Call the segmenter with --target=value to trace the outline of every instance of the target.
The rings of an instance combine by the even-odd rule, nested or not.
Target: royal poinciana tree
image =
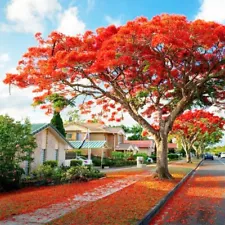
[[[173,125],[172,134],[178,139],[180,139],[182,146],[186,153],[187,162],[191,162],[191,149],[193,148],[196,152],[197,155],[202,154],[206,144],[212,144],[218,141],[222,138],[223,133],[222,133],[225,122],[223,118],[217,116],[212,113],[202,110],[195,110],[193,111],[189,110],[177,117]]]
[[[202,134],[202,136],[199,136],[198,140],[195,141],[192,147],[195,151],[197,158],[198,158],[203,155],[204,151],[206,151],[208,147],[209,147],[220,142],[223,137],[223,130],[219,128],[216,131],[210,134],[208,133]]]
[[[225,95],[224,87],[225,81],[224,57],[225,51],[225,26],[212,22],[206,22],[201,20],[189,21],[183,16],[175,15],[161,15],[149,20],[145,18],[138,18],[120,27],[111,26],[104,28],[100,28],[95,32],[88,31],[83,35],[73,37],[54,32],[44,41],[39,32],[36,37],[40,45],[28,49],[19,63],[18,74],[8,74],[4,81],[7,84],[14,84],[22,88],[34,86],[34,91],[41,94],[33,100],[38,104],[42,104],[42,108],[50,110],[46,97],[50,96],[55,93],[71,101],[84,102],[80,106],[81,113],[91,113],[93,107],[101,108],[100,115],[109,121],[120,121],[125,111],[155,138],[157,150],[157,173],[160,178],[171,178],[168,168],[167,155],[167,138],[176,117],[192,104],[207,105],[214,104],[218,105]],[[152,125],[153,117],[157,118],[157,126]]]

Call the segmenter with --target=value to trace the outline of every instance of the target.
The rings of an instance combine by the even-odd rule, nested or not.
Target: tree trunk
[[[187,163],[192,163],[191,158],[191,152],[190,151],[186,151],[186,159]]]
[[[199,159],[200,157],[199,148],[198,148],[194,145],[192,146],[195,151],[196,155],[196,158]]]
[[[168,145],[167,141],[168,135],[162,134],[161,133],[161,138],[157,138],[155,139],[157,151],[157,162],[156,173],[156,177],[160,178],[161,179],[172,179],[172,175],[169,173],[168,166],[167,154],[168,152]]]
[[[199,153],[197,151],[196,153],[196,158],[199,159],[200,157]]]

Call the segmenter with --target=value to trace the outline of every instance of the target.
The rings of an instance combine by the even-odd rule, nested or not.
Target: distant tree
[[[28,165],[32,160],[32,155],[33,149],[37,146],[35,141],[35,137],[31,133],[31,126],[29,121],[27,119],[23,125],[21,122],[15,121],[7,115],[0,115],[0,189],[9,190],[18,187],[22,173],[24,172],[20,167],[20,163],[24,161],[28,161]]]
[[[124,128],[125,133],[130,134],[132,135],[128,137],[128,140],[148,140],[148,138],[142,135],[143,129],[141,125],[137,124],[138,125],[134,125],[131,127],[127,127],[123,125],[122,126],[123,130]]]
[[[71,110],[67,113],[68,119],[64,121],[66,124],[70,122],[75,122],[75,123],[79,122],[83,122],[85,121],[81,118],[81,114],[80,116],[79,110],[75,109],[73,110]]]
[[[64,128],[62,119],[60,115],[60,113],[55,111],[52,118],[50,123],[65,137],[66,135],[65,129]]]
[[[180,139],[182,146],[186,153],[187,162],[191,162],[191,149],[193,148],[195,149],[197,157],[203,153],[204,149],[208,145],[216,143],[223,137],[222,132],[225,121],[224,119],[217,116],[212,113],[202,110],[195,110],[193,111],[189,110],[184,113],[177,118],[174,123],[172,132],[171,133],[176,136],[176,139]]]

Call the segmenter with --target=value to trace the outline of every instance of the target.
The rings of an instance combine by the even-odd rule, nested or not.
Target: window
[[[72,139],[72,133],[67,133],[66,136],[66,138],[71,139]]]
[[[77,133],[76,134],[76,140],[81,140],[81,133],[79,132]]]
[[[42,149],[41,154],[41,163],[43,164],[46,160],[46,149]]]
[[[59,150],[57,149],[55,149],[55,160],[58,161],[59,155]]]

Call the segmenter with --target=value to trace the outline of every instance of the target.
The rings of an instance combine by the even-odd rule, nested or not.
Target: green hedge
[[[126,158],[128,159],[124,158],[119,158],[119,157],[117,158],[103,158],[102,166],[103,164],[103,166],[116,167],[120,167],[132,165],[136,165],[136,159],[132,157]],[[94,166],[101,166],[101,157],[98,157],[94,156],[93,158],[92,156],[92,161]]]
[[[36,170],[31,173],[31,176],[23,178],[22,183],[24,187],[27,186],[34,186],[53,185],[66,183],[70,183],[76,181],[85,181],[102,177],[106,176],[98,170],[92,167],[82,166],[73,166],[67,169],[58,167],[54,168],[53,168],[49,165],[43,165],[39,167]]]
[[[143,157],[145,161],[146,160],[148,159],[146,158],[150,157],[145,153],[138,153],[134,155],[135,158],[139,157]]]
[[[80,160],[71,160],[70,163],[71,168],[72,167],[77,166],[81,166],[83,162]]]
[[[168,154],[169,161],[170,160],[178,160],[179,159],[179,155],[175,153],[172,153]]]
[[[58,162],[55,160],[49,160],[47,161],[46,161],[42,164],[44,165],[48,165],[52,167],[53,168],[54,168],[58,166]]]

